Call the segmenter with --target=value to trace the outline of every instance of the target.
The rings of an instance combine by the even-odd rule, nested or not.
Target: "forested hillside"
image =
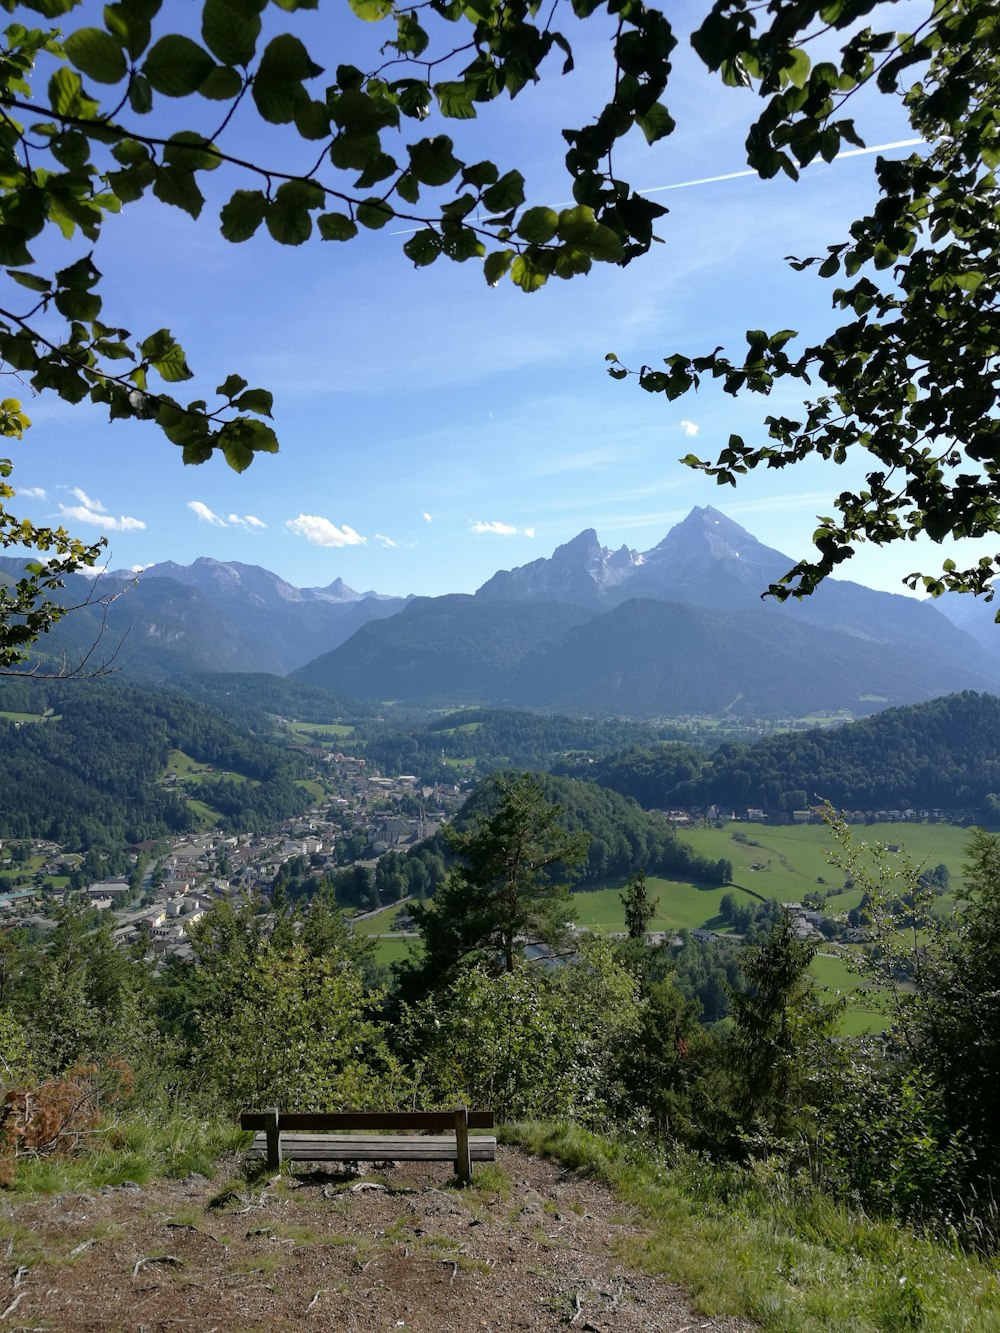
[[[195,828],[195,817],[182,795],[162,781],[171,749],[219,770],[202,783],[203,799],[220,811],[233,831],[259,831],[306,808],[310,798],[297,782],[306,772],[302,757],[274,742],[260,714],[255,730],[243,725],[238,729],[213,711],[174,692],[153,691],[106,680],[87,682],[48,682],[0,680],[0,755],[4,776],[4,793],[0,821],[0,837],[43,837],[67,846],[111,847]]]
[[[691,748],[671,744],[631,749],[587,769],[586,777],[637,799],[646,807],[697,806],[718,803],[740,808],[755,806],[776,815],[802,804],[829,801],[836,807],[863,810],[894,809],[937,809],[994,823],[1000,813],[1000,699],[991,695],[966,692],[911,706],[889,710],[841,727],[780,733],[750,745],[726,744],[708,757]]]
[[[677,733],[677,728],[608,717],[577,717],[485,708],[470,708],[400,729],[381,721],[356,726],[355,733],[365,740],[365,756],[388,772],[414,772],[424,779],[454,775],[448,765],[459,761],[464,769],[483,774],[498,768],[546,769],[571,754],[586,760],[608,754],[632,743],[663,740]]]

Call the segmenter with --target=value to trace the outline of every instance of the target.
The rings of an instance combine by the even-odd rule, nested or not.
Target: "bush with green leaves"
[[[331,954],[316,957],[302,944],[294,943],[284,950],[264,943],[244,968],[229,974],[227,991],[218,995],[216,1005],[197,1016],[193,1069],[197,1079],[228,1112],[275,1105],[287,1110],[390,1109],[405,1102],[409,1085],[399,1063],[391,1055],[376,1013],[380,994],[366,989],[363,973],[349,959]]]
[[[496,975],[479,966],[462,971],[446,990],[405,1010],[395,1041],[413,1059],[419,1099],[430,1107],[462,1100],[473,1106],[491,1108],[501,1120],[536,1117],[572,1117],[590,1125],[608,1122],[625,1101],[622,1054],[638,1037],[641,1011],[634,977],[616,962],[611,946],[597,939],[581,943],[579,956],[561,965],[525,964]]]

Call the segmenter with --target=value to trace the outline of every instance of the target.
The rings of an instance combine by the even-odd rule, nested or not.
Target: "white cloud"
[[[400,545],[397,541],[381,533],[374,533],[374,539],[378,541],[386,548],[396,548]]]
[[[689,437],[694,437],[698,435],[700,431],[700,426],[695,422],[685,419],[680,422],[680,425],[683,430],[685,435]]]
[[[136,574],[139,574],[145,570],[152,567],[157,562],[150,562],[146,564],[134,564],[129,567],[129,571]]]
[[[187,507],[201,520],[215,526],[224,527],[228,526],[227,521],[213,511],[205,504],[198,500],[187,501]]]
[[[470,527],[473,532],[479,534],[510,535],[518,535],[519,529],[515,526],[499,521],[483,521],[470,521]],[[524,529],[525,535],[533,535],[534,529]]]
[[[232,513],[228,515],[228,524],[246,529],[266,529],[267,525],[254,515],[248,515],[242,516]]]
[[[93,525],[108,531],[128,531],[145,530],[147,523],[136,518],[127,516],[115,517],[105,512],[96,512],[85,506],[60,506],[61,515],[72,522]]]
[[[432,523],[433,521],[432,515],[428,512],[424,511],[422,515],[423,519],[428,523]]]
[[[302,537],[310,543],[321,546],[338,548],[364,544],[368,540],[349,526],[338,527],[328,519],[320,516],[300,514],[296,519],[286,521],[285,525],[294,535]]]
[[[45,489],[41,487],[20,487],[17,494],[23,497],[28,498],[47,499],[47,493]]]
[[[80,501],[82,506],[88,510],[102,513],[107,512],[104,504],[91,498],[80,488],[76,487],[71,488],[71,494]]]

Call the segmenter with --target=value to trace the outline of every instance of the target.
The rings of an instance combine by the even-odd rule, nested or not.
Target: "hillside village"
[[[237,906],[269,892],[283,867],[306,865],[316,875],[348,863],[372,869],[386,852],[402,852],[433,835],[463,799],[459,785],[417,786],[413,775],[390,777],[368,772],[364,758],[310,746],[322,763],[328,795],[305,815],[286,820],[264,835],[227,835],[212,829],[158,843],[137,844],[128,849],[129,872],[71,887],[68,880],[79,877],[83,855],[44,840],[0,846],[0,870],[7,870],[8,891],[0,892],[0,928],[16,925],[47,931],[55,926],[55,912],[73,892],[86,894],[93,910],[111,915],[114,941],[124,946],[146,942],[153,955],[189,955],[187,927],[200,919],[213,903],[225,898]]]

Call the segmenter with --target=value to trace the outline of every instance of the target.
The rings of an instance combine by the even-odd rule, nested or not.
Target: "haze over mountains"
[[[136,576],[120,572],[104,576],[96,591],[122,593],[108,608],[103,648],[119,647],[116,665],[135,677],[163,680],[208,670],[290,673],[305,683],[362,699],[446,703],[475,702],[562,710],[649,715],[732,712],[744,716],[785,717],[841,708],[859,714],[959,690],[1000,691],[1000,626],[997,655],[927,603],[830,579],[811,598],[779,604],[759,595],[794,563],[713,508],[697,508],[649,552],[605,548],[591,529],[525,567],[499,571],[474,594],[413,599],[355,592],[338,579],[323,588],[297,588],[261,567],[201,558],[186,566],[166,561]],[[66,618],[43,646],[75,655],[89,647],[101,626],[102,608],[91,607]],[[66,591],[69,601],[83,601],[91,582],[77,577]],[[18,561],[0,560],[0,577],[19,568]]]

